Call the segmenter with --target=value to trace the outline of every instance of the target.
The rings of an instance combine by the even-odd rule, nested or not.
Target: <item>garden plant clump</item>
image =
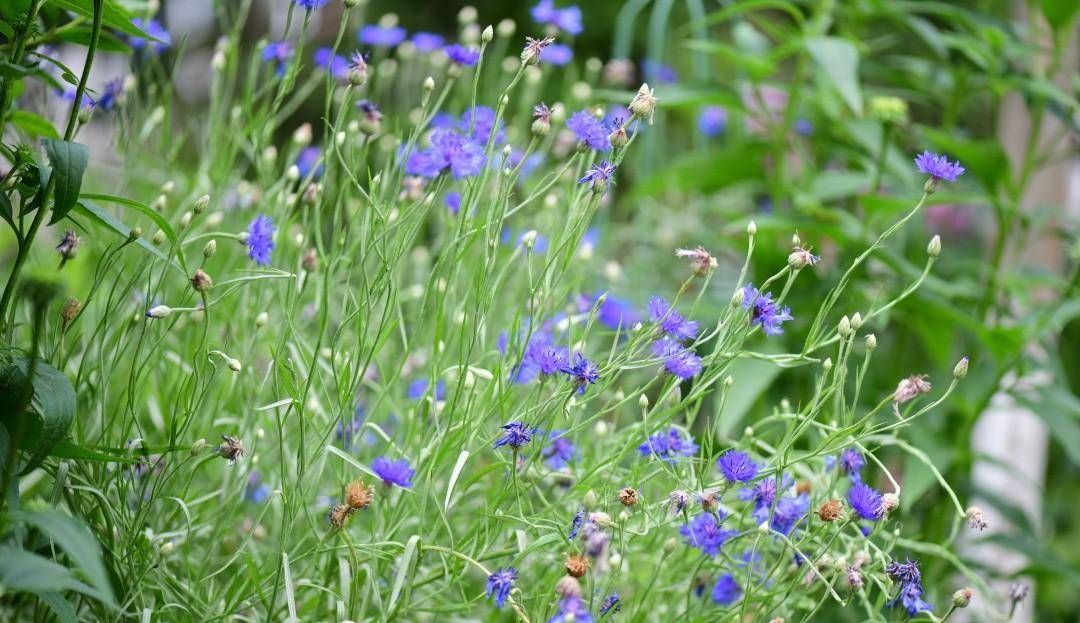
[[[1052,355],[1033,355],[1077,316],[1075,258],[1068,277],[1042,276],[1040,304],[1024,297],[1007,261],[1014,228],[1032,228],[1018,201],[1046,156],[1034,145],[1017,171],[956,125],[963,103],[943,119],[928,111],[934,86],[901,79],[863,57],[882,82],[862,84],[859,51],[843,31],[865,15],[837,3],[689,3],[685,24],[655,8],[643,62],[630,61],[634,28],[619,30],[610,60],[575,59],[575,39],[590,27],[590,7],[543,0],[528,9],[529,21],[488,24],[469,6],[443,34],[415,30],[407,13],[376,15],[364,0],[214,1],[216,39],[201,66],[208,93],[195,105],[178,86],[187,38],[166,27],[155,3],[31,0],[4,4],[0,95],[3,291],[0,301],[0,476],[0,618],[15,621],[509,621],[563,623],[610,621],[957,621],[977,603],[985,620],[1008,620],[1026,598],[1025,584],[1004,593],[963,549],[989,527],[985,493],[970,481],[974,420],[1001,386]],[[981,269],[948,263],[951,238],[940,207],[991,204],[999,234]],[[1040,118],[1077,112],[1076,99],[1044,78],[1031,96]],[[255,8],[281,13],[265,37],[253,39]],[[131,60],[123,75],[101,75],[102,56]],[[732,71],[723,90],[707,79],[710,61]],[[680,79],[663,55],[686,59],[695,78]],[[684,45],[656,40],[667,27],[694,37]],[[934,15],[966,26],[971,13]]]

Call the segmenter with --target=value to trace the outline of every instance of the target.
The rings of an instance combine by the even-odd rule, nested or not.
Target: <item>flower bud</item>
[[[671,537],[665,541],[663,545],[663,550],[665,554],[669,554],[675,550],[677,546],[678,542],[674,537]]]
[[[82,309],[81,303],[75,297],[70,297],[65,302],[61,308],[60,312],[60,316],[64,324],[66,325],[73,321]]]
[[[860,313],[856,312],[851,319],[851,328],[856,331],[862,326],[863,320]]]
[[[163,305],[158,305],[150,309],[145,313],[146,317],[153,318],[163,318],[168,316],[174,311],[170,307]]]
[[[638,400],[640,408],[644,409],[648,408],[650,403],[649,399],[646,394],[642,393],[639,397],[639,400]]]
[[[890,514],[900,506],[900,499],[898,494],[893,492],[883,494],[882,499],[882,512],[884,516]]]
[[[190,224],[193,218],[193,213],[190,211],[186,211],[181,217],[179,221],[179,225],[181,229],[186,229]]]
[[[258,314],[255,320],[255,325],[260,328],[265,326],[268,322],[269,318],[268,313],[264,311]]]
[[[582,589],[579,581],[571,575],[566,575],[559,580],[555,586],[555,593],[563,597],[580,597],[582,593]]]
[[[744,302],[745,298],[745,293],[743,289],[739,287],[733,294],[731,303],[732,307],[738,308],[742,306]]]
[[[213,286],[213,283],[211,277],[201,269],[197,269],[190,280],[191,284],[194,290],[198,292],[204,292]]]
[[[128,238],[128,242],[133,242],[137,240],[142,237],[142,231],[141,227],[134,227],[129,231]]]
[[[196,215],[202,214],[209,206],[210,198],[209,194],[204,194],[195,200],[193,206],[193,210]]]
[[[312,127],[310,123],[303,123],[294,132],[292,138],[294,143],[300,146],[305,146],[311,143],[312,139]]]
[[[630,111],[637,117],[643,119],[648,118],[651,124],[657,102],[653,90],[649,88],[648,83],[643,83],[629,105]]]
[[[969,358],[965,356],[958,361],[953,370],[953,377],[958,380],[965,378],[968,372],[969,362]]]
[[[165,232],[161,230],[156,231],[151,240],[154,245],[159,246],[165,242],[166,236]]]
[[[957,608],[966,608],[970,604],[973,594],[972,589],[965,587],[954,592],[952,600],[953,605]]]
[[[203,256],[208,259],[212,257],[216,253],[217,245],[215,238],[207,242],[203,249]]]
[[[939,235],[934,235],[927,247],[927,253],[931,258],[936,258],[940,255],[941,249],[941,240]]]
[[[752,219],[747,226],[746,231],[749,236],[754,236],[757,232],[757,227],[755,222]]]
[[[852,329],[851,324],[849,317],[845,315],[843,316],[838,325],[838,334],[842,337],[846,337],[852,333]]]
[[[167,205],[167,198],[164,194],[160,194],[155,200],[152,205],[152,207],[155,211],[160,213],[163,212]]]
[[[965,517],[967,520],[969,527],[980,531],[984,530],[989,526],[985,519],[981,508],[977,506],[971,506],[966,510]]]
[[[876,349],[877,345],[877,340],[875,334],[870,334],[866,336],[865,343],[866,350],[871,352]]]
[[[234,358],[230,358],[226,361],[228,368],[235,372],[239,372],[243,369],[240,361]]]
[[[586,509],[591,509],[596,507],[597,501],[597,496],[595,492],[590,489],[586,493],[583,499],[583,503]]]
[[[833,366],[833,362],[831,358],[826,358],[822,365],[824,371],[829,372]]]
[[[191,455],[196,455],[202,452],[205,447],[207,443],[205,439],[202,438],[194,442],[190,450]]]
[[[318,266],[318,256],[315,248],[309,248],[302,259],[302,267],[308,272],[314,272]]]
[[[494,29],[490,24],[481,32],[481,42],[485,44],[491,42],[494,36]]]
[[[614,149],[621,149],[627,145],[629,141],[628,135],[624,126],[618,125],[609,135],[609,142]]]

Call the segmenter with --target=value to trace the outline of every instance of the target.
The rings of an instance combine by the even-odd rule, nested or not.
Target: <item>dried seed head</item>
[[[793,250],[788,257],[788,263],[793,268],[802,268],[808,266],[813,266],[817,264],[821,261],[821,257],[813,254],[809,248],[804,248],[796,244]]]
[[[627,487],[619,491],[618,496],[619,501],[623,506],[630,507],[637,505],[640,501],[638,491],[631,487]]]
[[[798,494],[808,494],[812,490],[812,486],[810,481],[804,479],[797,482],[796,489]]]
[[[1027,596],[1029,592],[1029,588],[1026,584],[1020,583],[1014,583],[1010,588],[1009,596],[1011,601],[1015,604],[1024,600]]]
[[[559,580],[555,586],[555,593],[563,597],[580,597],[582,593],[582,588],[577,578],[571,575],[566,575]]]
[[[60,316],[65,325],[73,321],[82,309],[81,304],[76,298],[70,297],[65,302],[61,308],[60,312]]]
[[[980,531],[984,530],[989,526],[985,519],[981,508],[977,506],[971,506],[966,511],[965,517],[966,517],[969,527]]]
[[[719,505],[719,495],[714,491],[704,493],[699,496],[699,502],[703,511],[711,513],[717,509]]]
[[[526,43],[520,56],[521,62],[525,65],[534,65],[540,63],[541,51],[555,41],[554,37],[547,36],[541,39],[535,39],[530,37],[526,37]]]
[[[927,375],[914,375],[900,381],[894,393],[893,399],[897,403],[905,403],[921,395],[929,392],[932,388],[931,384],[927,381]]]
[[[682,258],[689,258],[691,271],[695,276],[700,277],[706,276],[719,265],[716,258],[709,253],[705,248],[699,245],[694,249],[676,249],[676,256]]]
[[[575,578],[580,578],[584,576],[590,567],[590,561],[588,557],[581,554],[574,554],[569,556],[565,559],[564,566],[567,574]]]
[[[900,506],[900,499],[898,494],[890,492],[882,495],[882,516],[886,516],[890,514]]]
[[[65,230],[58,245],[54,248],[61,257],[63,261],[74,259],[77,255],[81,241],[73,230]]]
[[[863,577],[860,570],[852,566],[847,568],[845,572],[848,587],[853,591],[859,591],[864,585]]]
[[[191,284],[194,290],[198,292],[204,292],[213,286],[212,278],[205,272],[201,269],[198,269],[190,279]]]
[[[373,498],[373,489],[365,484],[361,480],[357,479],[347,485],[345,491],[345,500],[348,506],[354,510],[360,510],[369,506]]]
[[[343,527],[354,510],[346,504],[341,504],[333,507],[329,512],[328,517],[328,521],[333,528],[339,529]]]
[[[823,503],[818,509],[817,514],[822,521],[831,522],[835,521],[841,518],[843,514],[843,508],[839,499],[830,499]]]
[[[230,435],[222,435],[222,443],[218,449],[218,454],[227,460],[231,465],[241,458],[245,453],[245,449],[240,439]]]
[[[651,125],[658,99],[654,95],[654,91],[650,89],[647,83],[643,83],[627,108],[637,117],[643,119],[648,118]]]

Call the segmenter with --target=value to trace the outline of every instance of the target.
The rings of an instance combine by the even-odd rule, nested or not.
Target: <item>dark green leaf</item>
[[[145,204],[123,197],[105,194],[92,194],[89,193],[81,195],[82,203],[86,205],[86,200],[101,201],[113,203],[132,209],[151,219],[158,228],[163,231],[170,242],[176,242],[176,234],[170,223],[160,214],[151,207]]]
[[[35,365],[30,411],[35,416],[28,421],[20,446],[31,454],[24,470],[31,469],[40,463],[54,446],[66,435],[75,415],[75,394],[70,382],[60,371],[46,362],[39,360]],[[15,348],[4,348],[0,360],[0,419],[11,433],[16,418],[27,414],[18,412],[20,404],[25,404],[25,389],[29,372],[29,361],[25,354]]]
[[[35,512],[21,511],[12,514],[12,520],[24,522],[35,527],[62,548],[74,564],[84,575],[85,579],[103,596],[106,603],[113,603],[113,593],[101,554],[101,547],[89,529],[77,519],[57,511]]]
[[[103,5],[102,22],[105,26],[129,35],[146,38],[147,35],[131,22],[131,17],[127,11],[113,0],[105,0]],[[48,0],[51,4],[91,19],[94,17],[93,0]]]
[[[82,182],[84,172],[89,161],[90,151],[86,146],[76,142],[51,139],[42,139],[52,170],[52,174],[55,178],[54,192],[55,200],[50,225],[61,221],[77,202]]]
[[[62,439],[54,446],[50,452],[50,456],[79,460],[103,462],[136,463],[139,461],[129,456],[120,456],[116,454],[110,454],[79,445],[67,439]]]
[[[13,230],[13,231],[17,232],[18,228],[14,220],[14,211],[11,203],[6,193],[0,191],[0,218],[2,218],[9,223]]]
[[[52,123],[40,116],[30,112],[22,110],[13,110],[9,115],[9,120],[28,134],[35,136],[58,139],[59,135]]]

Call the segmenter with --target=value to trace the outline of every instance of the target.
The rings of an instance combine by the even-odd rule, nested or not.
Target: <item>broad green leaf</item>
[[[125,238],[129,237],[132,230],[105,210],[89,201],[82,201],[76,205],[73,211],[92,220],[97,224],[110,230]],[[164,255],[161,250],[150,243],[141,236],[134,242],[139,246],[159,259],[166,262],[182,274],[184,269]]]
[[[30,112],[22,110],[13,110],[9,115],[9,120],[14,124],[27,133],[33,136],[37,136],[55,139],[59,139],[59,135],[52,123],[40,116]]]
[[[1056,30],[1060,30],[1069,26],[1080,11],[1080,4],[1075,0],[1041,0],[1041,6],[1042,12],[1048,23]]]
[[[94,588],[76,579],[69,569],[43,557],[8,545],[0,545],[0,585],[6,593],[15,592],[25,592],[38,594],[71,590],[110,603]]]
[[[114,0],[103,0],[102,23],[107,27],[134,36],[146,38],[149,36],[132,23],[131,18],[127,11]],[[94,15],[93,0],[48,0],[51,4],[93,20]]]
[[[90,152],[86,146],[75,142],[52,139],[44,139],[42,142],[46,150],[52,171],[52,175],[55,179],[55,201],[50,224],[54,224],[62,220],[77,202],[82,182],[84,172],[89,161]]]
[[[812,37],[805,40],[806,48],[830,83],[834,86],[851,109],[858,115],[862,115],[862,98],[858,75],[859,54],[854,45],[843,39],[832,37]]]
[[[12,520],[17,522],[21,521],[33,526],[54,541],[68,556],[74,564],[85,575],[85,580],[103,596],[103,601],[112,605],[114,600],[108,574],[102,560],[101,547],[89,529],[83,523],[72,517],[55,510],[35,512],[21,511],[12,513]]]
[[[30,418],[20,446],[31,454],[24,470],[31,469],[40,463],[54,446],[67,434],[75,415],[75,392],[69,380],[58,370],[46,362],[38,360],[34,371],[33,392],[30,401],[30,411],[35,417]],[[11,431],[16,417],[27,415],[17,413],[20,404],[25,404],[25,391],[29,370],[29,361],[25,354],[15,348],[4,348],[0,356],[0,419]]]

